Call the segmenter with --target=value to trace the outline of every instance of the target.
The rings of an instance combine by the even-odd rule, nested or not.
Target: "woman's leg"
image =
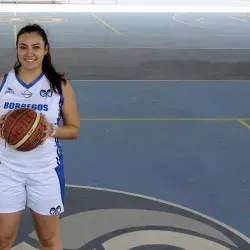
[[[0,213],[0,250],[10,250],[15,241],[19,226],[21,217],[22,215],[22,211],[17,211],[19,212],[7,213]]]
[[[31,213],[34,221],[36,232],[37,235],[41,246],[41,250],[61,250],[63,249],[61,240],[60,236],[59,221],[59,215],[42,215],[35,212],[31,210]]]
[[[1,162],[0,165],[0,250],[10,250],[15,241],[19,226],[23,210],[25,209],[26,201],[25,179],[25,175],[21,173],[15,171],[7,167]]]
[[[65,186],[63,166],[60,166],[55,169],[37,174],[29,174],[27,178],[27,204],[31,210],[31,212],[34,222],[37,234],[42,250],[61,250],[63,249],[61,240],[60,236],[59,223],[59,214],[64,211],[64,192]]]

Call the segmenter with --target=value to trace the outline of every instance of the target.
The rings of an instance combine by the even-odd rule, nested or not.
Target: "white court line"
[[[142,198],[154,201],[165,204],[193,213],[209,220],[220,225],[228,230],[232,232],[250,244],[250,239],[246,236],[233,228],[215,219],[197,211],[180,205],[162,200],[160,199],[147,196],[134,193],[117,190],[115,190],[103,188],[94,187],[77,185],[66,184],[66,187],[70,187],[84,189],[95,190],[111,192],[121,194],[123,194],[140,198]]]
[[[248,21],[249,17],[247,15],[247,19],[241,18],[236,16],[232,16],[232,18],[242,22],[244,22]]]
[[[144,195],[134,193],[111,189],[95,187],[86,186],[78,185],[66,184],[66,187],[73,188],[102,191],[113,193],[121,194],[135,197],[145,199],[156,202],[164,204],[193,213],[194,214],[202,217],[219,225],[223,227],[232,232],[239,237],[250,244],[250,239],[245,235],[241,233],[235,229],[211,217],[207,215],[197,211],[180,205],[156,198],[151,197]],[[11,249],[14,250],[35,250],[37,249],[33,247],[24,242],[23,242]]]
[[[179,14],[174,14],[176,15],[173,15],[172,19],[177,22],[191,27],[196,27],[210,30],[214,30],[222,32],[224,31],[225,32],[233,32],[230,30],[222,30],[214,28],[207,27],[194,24],[192,24],[182,21],[178,19],[177,20],[177,15]]]
[[[105,250],[117,250],[117,246],[119,246],[119,250],[123,250],[134,249],[141,246],[152,245],[164,245],[169,246],[169,245],[183,249],[188,250],[228,250],[232,249],[224,246],[220,244],[201,237],[196,236],[178,232],[174,232],[159,230],[144,230],[140,231],[126,232],[120,235],[114,236],[113,238],[109,239],[102,244]]]
[[[197,17],[196,22],[203,24],[206,24],[208,22],[201,21],[205,19],[205,18],[200,17],[202,18],[198,18]]]
[[[217,19],[220,19],[225,20],[226,18],[231,19],[236,19],[242,21],[241,19],[234,16],[227,16],[225,17],[212,17],[212,20],[216,20],[218,23],[218,21],[221,22],[221,21]],[[207,18],[201,17],[199,18],[196,19],[196,20],[201,23],[204,24],[213,24],[210,22],[201,21],[206,19]]]
[[[234,16],[231,18],[238,20],[242,22],[245,22],[245,20],[243,20],[240,18]]]
[[[197,23],[206,24],[211,24],[209,25],[213,24],[212,25],[214,24],[211,22],[203,21],[206,19],[202,17],[200,18],[198,18],[196,19]],[[220,36],[232,36],[243,37],[247,35],[245,34],[231,34],[233,35],[227,34],[229,35],[217,35]],[[238,18],[234,16],[228,16],[227,18],[231,19],[235,19],[239,20],[243,22],[245,22],[245,19],[244,21],[239,18]],[[235,24],[230,24],[230,28],[231,27],[235,29],[237,29],[238,26],[234,23]],[[217,19],[221,19],[223,18],[219,18]],[[222,22],[220,21],[219,21],[220,23]],[[214,17],[213,20],[215,19]],[[247,36],[249,36],[248,34]]]

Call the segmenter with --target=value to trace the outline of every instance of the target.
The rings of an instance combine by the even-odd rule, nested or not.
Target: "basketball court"
[[[34,22],[42,24],[46,29],[51,43],[53,60],[59,71],[65,71],[71,81],[77,97],[81,119],[81,135],[77,141],[61,141],[64,153],[66,182],[66,211],[61,217],[61,227],[64,249],[105,250],[183,250],[248,250],[250,245],[250,179],[249,156],[250,140],[249,55],[249,35],[250,21],[247,13],[122,13],[92,12],[72,13],[51,11],[42,13],[18,12],[0,13],[0,51],[1,57],[0,72],[5,73],[15,62],[15,35],[24,24]],[[24,214],[16,243],[13,249],[40,249],[28,209]]]

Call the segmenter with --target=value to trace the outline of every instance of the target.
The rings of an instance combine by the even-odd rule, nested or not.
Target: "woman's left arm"
[[[69,81],[68,80],[66,85],[62,85],[62,89],[63,93],[64,101],[62,105],[62,112],[63,126],[59,126],[55,128],[54,135],[53,132],[53,128],[52,124],[48,124],[48,131],[47,135],[44,139],[46,140],[46,137],[51,136],[55,138],[62,139],[76,139],[79,137],[80,133],[80,119],[78,111],[78,107],[74,91]]]

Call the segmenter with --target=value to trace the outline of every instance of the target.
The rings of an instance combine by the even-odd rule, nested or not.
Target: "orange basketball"
[[[35,111],[31,109],[27,108],[20,108],[14,110],[9,113],[5,119],[3,124],[2,129],[3,136],[6,142],[14,149],[20,151],[31,151],[37,147],[41,144],[41,140],[44,136],[43,132],[44,132],[46,128],[43,117]]]

